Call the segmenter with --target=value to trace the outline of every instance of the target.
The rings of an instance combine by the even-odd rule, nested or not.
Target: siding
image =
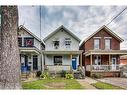
[[[55,51],[53,50],[58,51],[64,51],[75,50],[79,50],[79,42],[67,33],[65,31],[61,32],[63,31],[60,31],[58,32],[50,38],[45,42],[45,50],[48,51]],[[53,44],[53,40],[55,40],[55,38],[58,38],[60,42],[59,45],[59,49],[54,49]],[[71,38],[71,47],[67,49],[65,46],[65,38]]]

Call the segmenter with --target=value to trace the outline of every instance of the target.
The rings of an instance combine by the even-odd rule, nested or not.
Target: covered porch
[[[21,73],[32,72],[33,71],[37,71],[42,69],[41,64],[41,53],[37,48],[33,47],[21,47],[19,48],[20,52],[20,57],[21,69]]]
[[[63,70],[68,71],[73,70],[77,70],[78,66],[81,65],[82,65],[82,57],[78,57],[82,54],[82,50],[78,51],[43,51],[44,59],[45,70],[46,69],[50,70],[48,71],[53,71],[58,72]]]
[[[112,73],[116,72],[120,72],[120,64],[119,66],[120,62],[120,56],[122,55],[126,55],[127,53],[127,51],[125,50],[91,50],[87,52],[85,54],[84,52],[85,58],[86,68],[86,72],[97,72],[95,73],[99,72],[97,73],[104,72],[112,72]]]

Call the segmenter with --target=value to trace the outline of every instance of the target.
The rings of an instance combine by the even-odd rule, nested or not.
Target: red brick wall
[[[104,50],[105,48],[105,41],[104,37],[112,37],[111,42],[111,49],[114,50],[120,50],[120,41],[119,41],[114,37],[108,33],[104,30],[102,30],[95,35],[86,42],[85,45],[82,46],[85,48],[85,51],[92,50],[94,49],[94,38],[93,37],[101,37],[100,42],[100,49]]]

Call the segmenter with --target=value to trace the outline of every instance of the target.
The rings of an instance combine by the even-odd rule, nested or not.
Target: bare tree
[[[18,21],[18,10],[17,6],[1,6],[1,23],[0,40],[0,89],[19,89],[21,88],[20,77],[20,61],[18,45],[17,37]]]

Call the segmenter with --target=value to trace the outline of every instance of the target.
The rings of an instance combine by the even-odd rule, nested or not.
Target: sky
[[[60,26],[63,25],[83,41],[85,39],[90,35],[93,33],[102,26],[105,25],[110,22],[113,18],[114,17],[126,7],[127,6],[97,6],[93,5],[95,6],[41,6],[41,18],[40,15],[40,6],[18,6],[19,12],[19,25],[23,25],[32,32],[40,38],[42,39],[44,38],[55,30]],[[114,32],[119,35],[123,40],[124,38],[124,42],[121,43],[121,49],[127,49],[127,8],[122,14],[111,23],[106,27],[108,27]],[[40,32],[40,24],[41,26],[41,33]],[[41,20],[41,25],[40,23],[40,18]],[[41,35],[40,37],[40,33]]]

